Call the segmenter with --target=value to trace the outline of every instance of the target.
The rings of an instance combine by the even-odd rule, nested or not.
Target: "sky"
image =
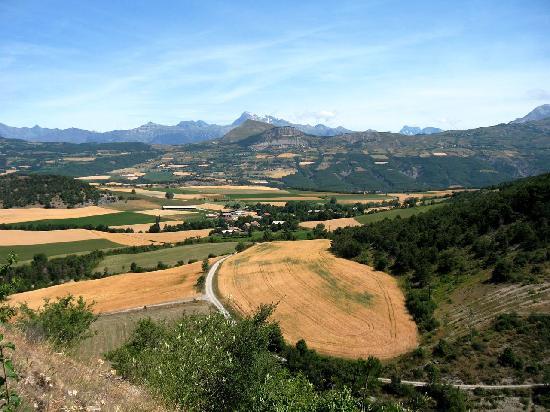
[[[550,0],[408,1],[260,1],[180,1],[100,0],[88,1],[0,0],[0,122],[13,126],[76,127],[99,131],[133,128],[150,121],[163,124],[175,124],[183,120],[199,120],[228,125],[244,111],[272,115],[300,123],[339,125],[355,130],[398,131],[403,125],[432,126],[448,129],[462,129],[504,123],[522,116],[540,104],[550,103]]]

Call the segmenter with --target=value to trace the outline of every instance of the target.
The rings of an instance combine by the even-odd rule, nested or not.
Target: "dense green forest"
[[[484,271],[490,272],[492,282],[533,282],[549,278],[550,204],[550,173],[474,192],[457,194],[445,205],[406,219],[385,220],[360,227],[340,229],[333,235],[332,250],[339,256],[371,263],[377,268],[401,276],[407,275],[408,285],[407,306],[421,328],[425,330],[432,330],[437,325],[432,315],[436,307],[431,295],[432,288],[450,276],[468,276]]]
[[[50,207],[56,202],[62,202],[64,206],[70,207],[86,203],[97,203],[100,198],[100,191],[87,183],[67,177],[51,175],[32,175],[11,174],[0,177],[0,203],[3,208],[22,207],[33,205],[41,205],[46,207]]]

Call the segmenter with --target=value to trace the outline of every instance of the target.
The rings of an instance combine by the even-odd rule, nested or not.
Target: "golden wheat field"
[[[130,273],[115,275],[101,279],[71,282],[42,289],[12,295],[9,299],[10,304],[17,304],[26,302],[31,308],[35,309],[43,305],[44,298],[53,299],[71,294],[75,296],[82,296],[88,302],[95,301],[94,310],[97,313],[111,312],[198,297],[200,293],[195,290],[194,286],[201,273],[201,262],[195,263],[169,269],[143,273]]]
[[[328,250],[330,242],[324,239],[305,241],[262,243],[226,260],[218,273],[218,289],[225,302],[241,314],[250,314],[262,303],[278,303],[273,318],[278,321],[286,340],[293,344],[300,339],[305,339],[309,346],[324,354],[349,358],[365,358],[371,355],[384,359],[395,357],[416,347],[418,338],[416,325],[405,308],[404,297],[395,279],[389,275],[358,263],[334,257]]]
[[[199,229],[197,230],[192,230],[173,232],[149,233],[113,233],[96,231],[92,231],[100,237],[119,244],[130,246],[136,246],[167,243],[174,243],[181,242],[189,238],[200,237],[207,237],[212,229]]]
[[[34,208],[22,208],[0,209],[0,223],[15,223],[51,219],[60,219],[77,218],[93,216],[116,213],[116,210],[95,206],[88,206],[86,207],[67,209],[56,209]]]
[[[301,227],[313,229],[319,224],[323,224],[327,230],[332,231],[336,230],[338,228],[354,226],[359,226],[361,225],[358,221],[353,218],[340,218],[338,219],[334,219],[322,221],[310,221],[302,222],[299,224]]]

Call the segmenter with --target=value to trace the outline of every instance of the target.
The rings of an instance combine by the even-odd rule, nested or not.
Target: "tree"
[[[165,195],[166,199],[170,200],[174,198],[174,193],[172,192],[166,192]]]
[[[209,271],[210,267],[209,260],[210,259],[206,258],[202,261],[202,265],[201,267],[204,274],[205,272],[205,274]]]
[[[245,250],[246,248],[246,246],[244,242],[240,241],[236,246],[235,248],[236,252],[241,252]]]

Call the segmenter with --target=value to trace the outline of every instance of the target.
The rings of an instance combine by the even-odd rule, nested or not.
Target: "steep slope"
[[[222,137],[221,141],[225,143],[236,143],[243,140],[248,138],[259,134],[275,127],[273,125],[259,121],[247,119]]]

